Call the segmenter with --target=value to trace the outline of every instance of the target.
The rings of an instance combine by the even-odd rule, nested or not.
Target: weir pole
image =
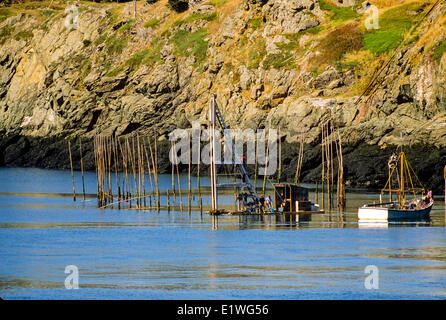
[[[215,139],[215,125],[216,121],[215,104],[215,97],[212,93],[210,104],[209,122],[210,138],[210,161],[211,181],[211,185],[212,207],[212,211],[215,212],[218,208],[217,190],[216,179],[215,149],[216,144]]]

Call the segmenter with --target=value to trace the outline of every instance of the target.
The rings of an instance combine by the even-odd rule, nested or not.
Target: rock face
[[[158,136],[162,148],[167,148],[166,136],[175,128],[190,128],[193,121],[199,121],[205,126],[210,93],[215,93],[226,121],[233,128],[251,128],[280,127],[284,143],[284,166],[281,177],[293,177],[298,149],[297,141],[302,130],[307,132],[305,138],[304,181],[320,180],[320,157],[321,123],[332,117],[343,136],[346,179],[352,184],[380,185],[385,178],[386,157],[402,143],[420,171],[420,177],[432,187],[439,186],[443,167],[446,163],[446,58],[433,59],[427,45],[414,42],[401,47],[379,80],[381,84],[367,103],[368,95],[357,104],[358,93],[353,91],[361,79],[361,74],[354,68],[346,70],[329,63],[316,72],[305,67],[318,57],[325,36],[308,32],[327,22],[327,13],[320,9],[318,0],[234,0],[226,4],[230,10],[195,1],[193,8],[175,21],[162,1],[141,9],[144,18],[131,19],[126,15],[117,17],[115,5],[92,7],[82,4],[79,16],[79,29],[69,30],[65,27],[63,13],[43,21],[30,13],[11,17],[0,23],[0,29],[12,31],[0,46],[0,164],[67,168],[66,139],[85,138],[85,163],[90,170],[94,168],[91,140],[95,135],[129,135],[135,133]],[[432,19],[444,15],[446,4],[441,4],[434,10]],[[432,20],[421,25],[421,33],[429,30]],[[445,41],[445,32],[435,39],[435,44]],[[33,33],[26,37],[18,36],[31,29]],[[355,3],[343,1],[342,6],[350,6]],[[155,21],[151,26],[144,26],[145,21]],[[400,140],[400,132],[404,132],[404,139]],[[167,158],[160,161],[167,166]]]

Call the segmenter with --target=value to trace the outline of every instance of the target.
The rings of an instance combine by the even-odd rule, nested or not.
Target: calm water
[[[348,208],[343,216],[337,213],[314,215],[310,222],[297,222],[285,217],[219,217],[218,220],[194,210],[187,211],[187,196],[183,203],[185,210],[166,212],[107,209],[98,209],[94,198],[83,199],[79,193],[76,203],[72,198],[71,173],[67,171],[13,168],[0,168],[0,297],[8,299],[442,299],[446,298],[446,236],[444,203],[437,195],[430,223],[359,225],[356,217],[358,205],[378,199],[374,194],[347,194]],[[379,290],[367,290],[364,285],[365,276],[364,269],[367,265],[376,265],[379,269]],[[65,268],[70,264],[79,268],[79,290],[65,290]],[[96,193],[96,175],[89,172],[86,176],[87,193]],[[161,176],[161,189],[170,188],[171,176]],[[76,191],[82,191],[80,174],[76,172]],[[187,179],[182,180],[182,189],[187,189]],[[233,197],[228,196],[224,202],[231,204]]]

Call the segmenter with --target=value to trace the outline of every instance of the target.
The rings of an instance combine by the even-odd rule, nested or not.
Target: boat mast
[[[216,143],[215,138],[216,123],[218,122],[221,131],[224,131],[228,129],[217,103],[215,94],[211,94],[209,121],[210,135],[210,139],[211,167],[211,190],[212,194],[215,199],[215,210],[217,210],[217,187],[227,187],[246,188],[248,192],[248,197],[252,199],[257,208],[258,197],[253,184],[252,183],[242,162],[237,154],[235,146],[231,138],[230,138],[228,142],[234,158],[234,162],[237,166],[243,179],[243,183],[230,183],[218,184],[216,179],[217,175],[216,169],[215,150]],[[214,209],[214,199],[213,201],[213,211]]]

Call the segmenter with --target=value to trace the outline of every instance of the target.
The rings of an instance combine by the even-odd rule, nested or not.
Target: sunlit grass
[[[327,0],[319,0],[319,4],[321,9],[329,12],[331,20],[334,22],[338,23],[347,21],[359,17],[359,14],[355,12],[352,8],[346,7],[339,7],[333,4]]]
[[[190,23],[197,20],[202,20],[211,21],[215,20],[218,16],[217,12],[211,12],[213,13],[206,14],[202,14],[196,13],[192,14],[181,20],[179,20],[175,21],[174,25],[180,25]]]
[[[379,30],[367,31],[364,35],[364,47],[371,52],[377,54],[386,53],[396,48],[404,38],[405,33],[421,19],[421,13],[426,4],[417,2],[412,2],[387,10],[379,16]]]
[[[432,54],[432,58],[438,63],[440,63],[440,61],[443,55],[446,51],[446,42],[442,41],[444,42],[440,42],[433,46],[428,50],[430,50]]]
[[[153,28],[159,24],[160,20],[156,18],[153,18],[144,23],[144,27],[147,28],[151,27],[152,28]]]
[[[184,56],[188,56],[193,55],[196,59],[195,65],[198,66],[206,59],[206,55],[208,47],[208,43],[205,39],[207,36],[207,31],[205,27],[201,29],[192,33],[185,30],[179,30],[174,34],[170,40],[175,46],[175,51],[177,55]]]

